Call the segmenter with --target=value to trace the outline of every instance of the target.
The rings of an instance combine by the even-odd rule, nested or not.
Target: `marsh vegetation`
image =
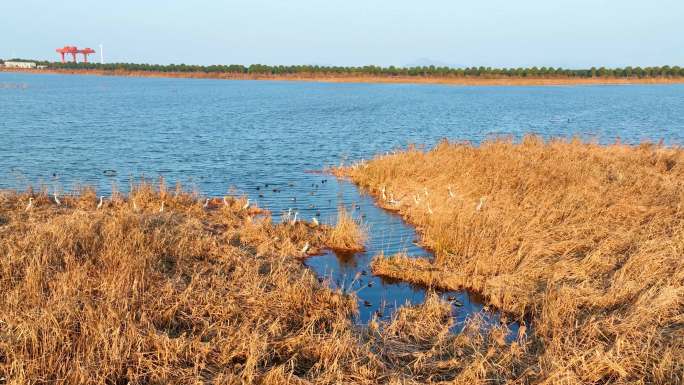
[[[195,193],[142,183],[126,195],[115,193],[104,198],[87,189],[67,195],[47,191],[3,192],[0,196],[0,369],[0,384],[133,384],[262,383],[266,384],[317,383],[426,383],[447,380],[468,383],[503,377],[502,373],[518,373],[526,344],[524,340],[507,345],[503,340],[505,326],[482,333],[475,318],[461,335],[451,334],[450,305],[433,294],[420,306],[400,308],[388,321],[375,320],[367,326],[356,326],[351,319],[358,307],[354,295],[330,288],[301,263],[305,255],[325,247],[333,228],[295,220],[274,223],[268,213],[237,197],[205,198]],[[356,228],[352,237],[337,234],[346,240],[359,236]]]
[[[553,140],[548,142],[530,135],[518,143],[506,139],[486,141],[480,145],[442,142],[429,152],[413,147],[405,151],[389,154],[336,171],[376,195],[379,204],[396,211],[420,229],[421,241],[436,252],[433,260],[403,256],[378,256],[373,263],[374,273],[447,289],[466,288],[483,294],[489,304],[521,319],[530,318],[534,329],[526,336],[530,343],[522,358],[527,364],[522,376],[503,370],[505,379],[526,383],[633,383],[672,384],[684,381],[684,168],[684,150],[650,143],[636,146],[620,144],[602,145],[574,140]]]

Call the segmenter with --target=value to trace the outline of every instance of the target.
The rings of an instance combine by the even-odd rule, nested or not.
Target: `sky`
[[[513,67],[544,66],[571,68],[671,65],[684,66],[684,1],[680,0],[488,0],[343,0],[239,0],[120,0],[107,2],[79,0],[1,0],[0,5],[0,58],[16,57],[37,59],[58,60],[57,48],[68,44],[98,50],[103,43],[105,62],[213,64],[247,64],[390,65],[441,64],[460,67],[467,66]]]

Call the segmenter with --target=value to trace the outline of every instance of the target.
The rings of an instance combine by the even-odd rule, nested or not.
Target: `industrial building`
[[[27,62],[9,61],[5,61],[3,65],[7,68],[13,68],[30,69],[34,69],[37,67],[35,62]]]

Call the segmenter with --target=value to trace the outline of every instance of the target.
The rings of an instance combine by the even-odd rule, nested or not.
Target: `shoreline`
[[[1,68],[0,72],[13,73],[51,74],[74,75],[139,77],[156,78],[174,78],[236,80],[289,81],[331,83],[401,84],[422,84],[468,86],[556,86],[599,85],[684,84],[684,77],[619,78],[587,78],[553,77],[516,78],[504,77],[436,77],[414,76],[382,76],[360,75],[318,75],[312,74],[290,75],[220,73],[196,72],[179,72],[99,70],[67,69],[13,69]]]

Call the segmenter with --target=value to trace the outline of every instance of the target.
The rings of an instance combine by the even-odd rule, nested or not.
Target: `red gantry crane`
[[[75,46],[64,46],[64,47],[56,49],[56,52],[60,54],[62,63],[65,63],[65,55],[72,54],[72,60],[75,64],[77,61],[77,54],[83,54],[83,62],[86,63],[88,62],[88,55],[97,52],[90,48],[79,49]]]

